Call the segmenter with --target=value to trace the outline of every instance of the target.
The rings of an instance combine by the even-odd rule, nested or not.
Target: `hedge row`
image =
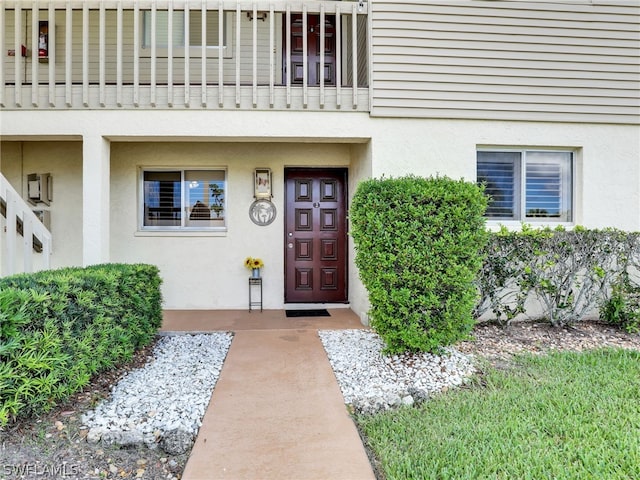
[[[629,233],[614,229],[590,230],[577,226],[569,232],[562,228],[535,229],[523,224],[521,231],[510,231],[504,228],[494,234],[486,232],[483,214],[487,199],[481,186],[444,177],[426,178],[408,177],[373,179],[360,183],[355,193],[350,211],[351,231],[356,248],[355,262],[362,281],[369,294],[371,327],[384,339],[387,353],[407,351],[435,351],[465,337],[477,319],[490,310],[498,321],[508,323],[519,315],[536,313],[555,326],[569,326],[599,310],[602,319],[633,332],[640,331],[640,233]]]
[[[613,229],[594,230],[577,227],[570,231],[561,228],[551,229],[535,229],[523,224],[522,231],[509,231],[505,228],[491,235],[485,249],[485,261],[476,282],[480,293],[480,298],[473,315],[479,317],[490,310],[499,322],[508,323],[519,315],[526,313],[525,305],[539,304],[539,316],[548,320],[555,326],[570,326],[600,309],[601,319],[616,323],[631,332],[638,323],[639,314],[634,306],[638,297],[638,268],[640,264],[640,233],[631,233]]]
[[[162,316],[159,272],[155,266],[139,264],[110,264],[79,268],[70,268],[17,275],[0,279],[0,427],[17,418],[46,411],[86,385],[94,374],[112,368],[129,360],[138,348],[150,343],[161,324]]]

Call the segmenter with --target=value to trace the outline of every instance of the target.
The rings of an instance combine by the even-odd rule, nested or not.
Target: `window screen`
[[[510,220],[529,220],[544,219],[551,221],[572,222],[573,174],[573,153],[569,151],[477,151],[477,181],[485,186],[485,192],[490,198],[486,214],[487,218]]]
[[[514,219],[517,214],[517,205],[516,190],[517,179],[516,171],[520,160],[520,153],[516,152],[478,152],[478,156],[477,177],[479,182],[485,185],[485,193],[491,198],[485,215],[491,218],[497,218]]]
[[[222,170],[178,170],[172,171],[165,170],[161,171],[143,171],[142,176],[143,205],[142,210],[142,228],[154,230],[199,229],[220,229],[226,227],[226,172]]]
[[[164,172],[144,172],[144,226],[181,226],[181,173],[178,171],[166,171]]]

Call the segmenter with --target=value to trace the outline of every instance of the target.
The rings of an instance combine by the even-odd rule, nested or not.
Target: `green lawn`
[[[522,356],[517,358],[515,367],[507,371],[490,370],[475,380],[472,386],[437,396],[416,408],[405,408],[373,416],[358,416],[357,423],[380,464],[381,473],[387,480],[434,479],[640,479],[640,352],[615,349],[604,349],[585,353],[554,353],[547,356]]]

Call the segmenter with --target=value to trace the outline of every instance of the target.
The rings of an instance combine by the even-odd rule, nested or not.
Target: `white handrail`
[[[42,269],[49,269],[52,246],[52,237],[51,233],[38,218],[27,203],[21,197],[4,176],[0,173],[0,199],[6,203],[6,240],[0,247],[2,251],[2,256],[7,258],[5,275],[10,275],[17,272],[16,262],[18,255],[17,241],[19,235],[17,225],[19,220],[22,224],[22,231],[24,247],[22,252],[23,256],[23,272],[28,273],[33,272],[33,254],[34,248],[33,237],[37,238],[42,244]]]

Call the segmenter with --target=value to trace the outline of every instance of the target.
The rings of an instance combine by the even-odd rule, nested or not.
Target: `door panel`
[[[307,19],[307,39],[308,75],[307,80],[309,86],[320,85],[320,62],[320,16],[308,14]],[[303,61],[304,53],[303,19],[302,14],[291,14],[291,83],[296,84],[303,83],[304,67]],[[335,85],[336,42],[335,29],[335,15],[325,15],[324,68],[324,81],[326,85]],[[286,35],[286,25],[283,25],[284,35]],[[286,42],[283,42],[283,49],[286,49]],[[283,51],[283,58],[286,58],[286,51]],[[285,67],[285,79],[286,77],[286,65]]]
[[[347,301],[346,208],[346,169],[286,169],[285,174],[286,207],[285,215],[285,302],[291,303],[345,302]]]

